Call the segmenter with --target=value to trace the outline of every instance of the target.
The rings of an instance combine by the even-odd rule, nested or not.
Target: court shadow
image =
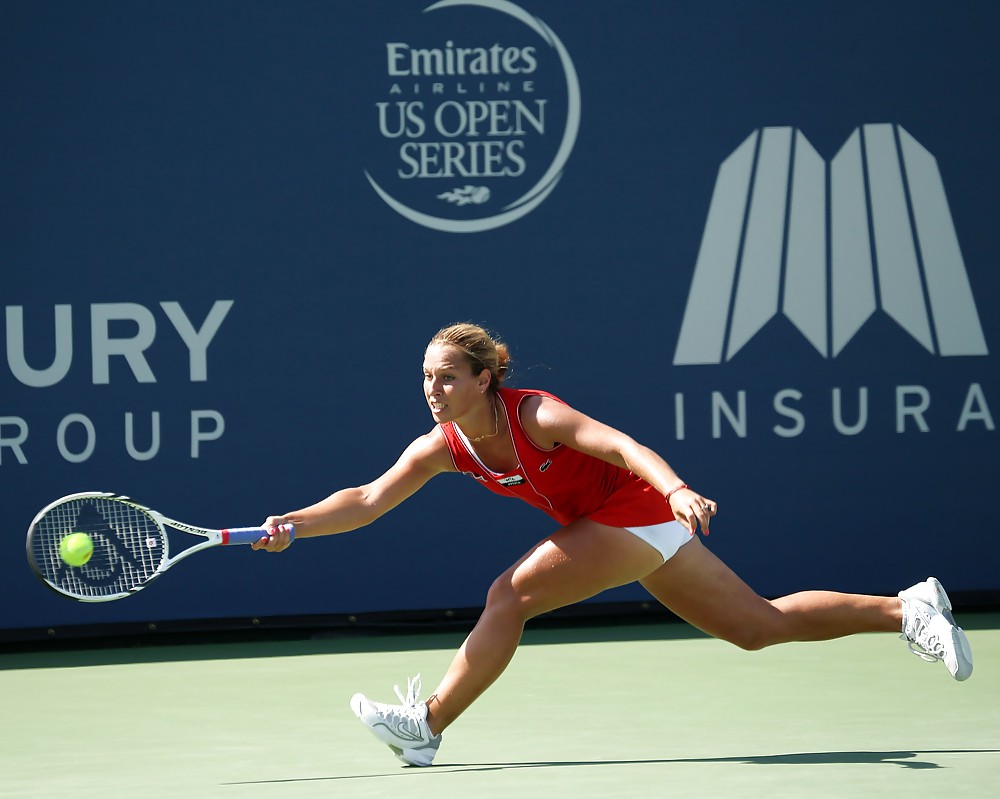
[[[457,771],[500,770],[526,768],[552,768],[582,766],[644,765],[692,763],[726,763],[760,765],[832,765],[877,764],[894,765],[910,769],[937,769],[946,767],[926,757],[943,754],[996,754],[999,750],[933,750],[920,752],[904,751],[857,751],[798,753],[707,758],[678,758],[592,761],[564,761],[463,764],[439,764],[434,769],[452,768]]]
[[[794,753],[721,757],[560,761],[523,761],[480,763],[440,763],[428,768],[404,767],[386,773],[344,775],[225,783],[230,785],[271,784],[324,781],[343,781],[395,777],[418,773],[466,773],[528,769],[548,769],[611,766],[626,766],[725,763],[770,766],[795,765],[853,765],[857,764],[888,765],[911,769],[931,769],[948,768],[933,760],[933,755],[980,754],[998,754],[1000,749],[956,749],[955,750],[897,751],[855,751]]]
[[[772,766],[843,765],[869,763],[873,764],[880,763],[918,769],[935,769],[944,767],[928,760],[912,760],[919,755],[975,753],[987,752],[992,750],[944,750],[937,752],[798,752],[775,755],[750,755],[735,757],[681,757],[640,760],[587,760],[496,763],[444,763],[434,767],[442,769],[453,768],[457,771],[488,771],[525,768],[561,768],[569,766],[624,766],[665,765],[675,763],[739,763],[747,765]]]

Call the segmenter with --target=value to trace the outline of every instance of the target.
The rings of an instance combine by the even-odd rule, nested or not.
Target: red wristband
[[[670,497],[676,492],[680,490],[689,488],[687,484],[682,484],[672,489],[665,494],[665,500],[669,502]]]

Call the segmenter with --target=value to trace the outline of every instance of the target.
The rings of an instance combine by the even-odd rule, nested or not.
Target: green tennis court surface
[[[3,741],[0,750],[0,797],[57,797],[408,797],[832,797],[993,796],[1000,778],[1000,615],[966,614],[961,618],[975,650],[976,672],[966,684],[953,683],[942,665],[922,663],[891,635],[865,635],[827,643],[787,645],[752,654],[697,635],[680,623],[529,630],[514,662],[498,683],[446,733],[434,768],[405,768],[354,719],[347,702],[356,690],[382,701],[395,701],[392,686],[421,671],[426,695],[432,690],[465,633],[350,635],[302,640],[11,653],[0,656]]]

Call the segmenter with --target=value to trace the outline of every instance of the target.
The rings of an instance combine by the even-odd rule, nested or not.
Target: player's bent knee
[[[525,598],[520,595],[513,586],[509,574],[504,574],[497,578],[490,587],[487,594],[485,612],[492,614],[501,614],[518,618],[522,622],[527,620],[534,614],[526,613]]]
[[[728,643],[732,644],[745,651],[759,651],[780,641],[766,631],[750,629],[742,629],[740,630],[728,630],[716,633],[715,637]]]
[[[519,590],[512,580],[510,574],[506,573],[496,579],[491,586],[487,594],[485,613],[500,614],[514,618],[523,623],[551,609],[542,602],[539,594]]]
[[[787,636],[782,630],[782,625],[774,620],[769,620],[763,622],[753,623],[745,621],[726,630],[719,637],[746,651],[759,651],[770,646],[789,640]]]
[[[730,643],[732,643],[745,651],[759,651],[769,646],[775,642],[772,639],[759,633],[751,631],[728,639]]]

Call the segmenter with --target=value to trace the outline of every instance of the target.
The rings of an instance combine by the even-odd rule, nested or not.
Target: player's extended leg
[[[973,671],[973,657],[967,636],[954,620],[950,601],[939,581],[932,577],[903,591],[896,598],[820,591],[806,591],[767,601],[756,594],[728,567],[697,540],[692,540],[671,559],[641,582],[659,601],[695,626],[712,635],[751,650],[784,642],[825,640],[862,632],[900,632],[914,653],[928,661],[942,661],[956,680],[966,680]]]
[[[498,678],[512,658],[520,640],[525,622],[535,616],[584,600],[610,588],[633,582],[654,571],[662,562],[662,556],[651,546],[630,533],[583,519],[577,521],[541,542],[499,577],[490,588],[483,614],[455,657],[446,675],[428,701],[428,721],[434,733],[439,733],[453,721]]]
[[[768,601],[759,596],[725,564],[698,540],[694,539],[680,549],[674,557],[640,582],[658,600],[676,614],[704,632],[750,650],[784,642],[825,640],[862,632],[899,632],[902,618],[901,601],[895,597],[882,597],[819,591],[807,591]]]

